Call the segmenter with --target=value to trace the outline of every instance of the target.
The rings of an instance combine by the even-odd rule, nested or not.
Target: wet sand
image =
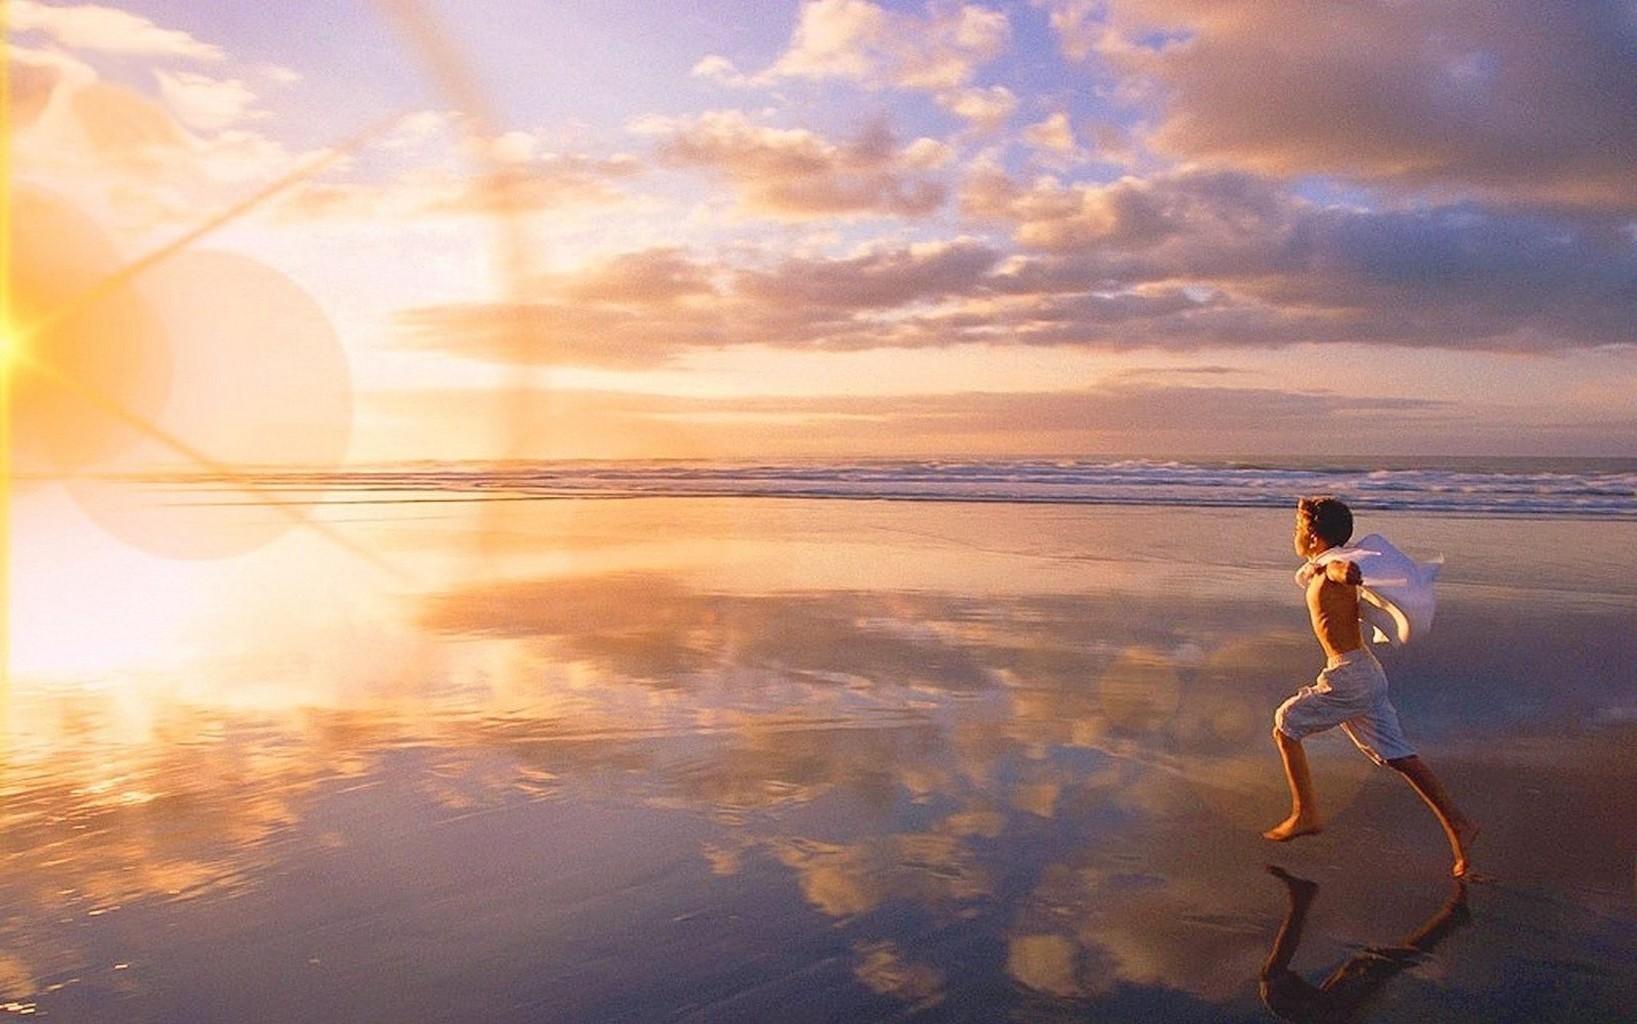
[[[1284,813],[1284,789],[1268,730],[1272,709],[1320,667],[1292,574],[1286,513],[923,503],[649,499],[508,504],[505,510],[394,508],[336,521],[415,581],[389,581],[308,537],[211,576],[164,651],[17,675],[10,683],[0,879],[0,1003],[69,1021],[392,1021],[1271,1020],[1258,977],[1291,904],[1270,863],[1316,885],[1289,969],[1314,986],[1365,948],[1401,944],[1458,895],[1438,826],[1405,785],[1329,734],[1309,743],[1327,831],[1281,846],[1258,836]],[[1637,1003],[1637,835],[1632,831],[1637,735],[1637,523],[1367,516],[1360,530],[1385,532],[1412,554],[1447,556],[1438,622],[1425,645],[1381,654],[1410,737],[1483,831],[1459,920],[1369,991],[1360,1020],[1618,1021]]]

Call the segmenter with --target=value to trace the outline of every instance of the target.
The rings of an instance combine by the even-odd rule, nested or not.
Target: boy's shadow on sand
[[[1367,947],[1336,968],[1316,987],[1288,968],[1300,942],[1306,916],[1318,892],[1318,883],[1295,877],[1276,865],[1266,869],[1286,885],[1290,904],[1260,975],[1260,994],[1267,1007],[1282,1020],[1298,1024],[1340,1024],[1363,1021],[1376,993],[1397,973],[1420,962],[1444,937],[1470,920],[1464,883],[1457,879],[1454,892],[1444,905],[1398,946]]]

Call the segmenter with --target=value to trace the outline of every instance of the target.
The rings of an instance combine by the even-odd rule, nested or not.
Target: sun
[[[9,320],[0,324],[0,373],[9,377],[18,365],[28,361],[27,333],[12,326]]]

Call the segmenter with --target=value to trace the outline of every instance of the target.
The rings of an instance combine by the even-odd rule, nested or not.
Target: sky
[[[1637,3],[1512,0],[1035,0],[1015,3],[584,0],[131,1],[104,5],[8,0],[12,292],[46,310],[127,267],[128,301],[78,341],[46,341],[35,355],[97,396],[93,413],[22,386],[14,433],[51,435],[52,458],[79,466],[134,448],[107,440],[132,422],[157,424],[134,449],[210,464],[520,458],[1472,455],[1637,455]]]

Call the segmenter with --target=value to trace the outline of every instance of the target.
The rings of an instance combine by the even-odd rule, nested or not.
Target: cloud
[[[571,301],[598,303],[633,303],[652,306],[671,306],[691,300],[714,298],[717,294],[710,268],[689,260],[681,249],[662,248],[639,252],[620,254],[583,274],[567,278],[560,291]]]
[[[865,0],[815,0],[804,5],[789,49],[754,80],[764,84],[787,78],[846,78],[870,85],[887,84],[916,89],[945,90],[966,85],[979,67],[998,56],[1010,42],[1010,23],[1005,13],[975,4],[939,6],[924,16],[897,13]]]
[[[1637,311],[1637,245],[1589,220],[1460,204],[1414,210],[1370,210],[1308,203],[1267,178],[1224,172],[1181,172],[1082,185],[1045,177],[1022,185],[993,166],[977,166],[960,191],[961,209],[974,218],[1010,224],[1024,252],[1005,263],[989,285],[1014,298],[1012,316],[1026,319],[1022,334],[1040,341],[1121,346],[1101,328],[1114,311],[1147,304],[1154,315],[1146,325],[1121,317],[1130,344],[1174,344],[1192,347],[1346,341],[1505,351],[1547,351],[1628,343]]]
[[[1108,48],[1113,31],[1104,20],[1108,0],[1035,0],[1036,5],[1047,9],[1050,23],[1057,35],[1060,50],[1067,57],[1074,60],[1083,60]]]
[[[695,64],[689,73],[695,77],[707,79],[727,85],[738,86],[748,84],[748,78],[739,71],[732,61],[719,55],[707,55]]]
[[[1066,114],[1060,111],[1054,113],[1043,121],[1027,126],[1023,132],[1023,139],[1031,145],[1056,157],[1067,157],[1076,154],[1078,146],[1074,131]]]
[[[533,283],[531,302],[455,304],[406,310],[395,318],[407,344],[497,363],[633,368],[660,366],[692,351],[754,345],[835,350],[849,350],[923,343],[895,336],[904,320],[977,288],[1000,254],[975,239],[961,239],[900,247],[874,246],[842,259],[788,257],[761,268],[699,261],[678,248],[661,248],[622,254],[580,271],[552,276]]]
[[[41,33],[70,48],[110,53],[184,58],[203,61],[221,61],[227,56],[219,47],[199,41],[185,32],[161,28],[145,18],[109,7],[94,5],[53,6],[30,0],[14,0],[9,6],[9,29],[15,34]]]
[[[1171,0],[1125,0],[1102,6],[1077,2],[1052,4],[1052,16],[1067,53],[1087,55],[1098,68],[1157,103],[1147,144],[1162,155],[1285,178],[1321,175],[1431,196],[1637,210],[1637,179],[1628,171],[1637,157],[1637,25],[1624,2],[1605,0],[1548,8],[1526,0],[1469,0],[1435,5],[1359,4],[1338,0],[1250,0],[1229,5],[1200,5]]]
[[[192,72],[159,70],[155,72],[162,96],[170,108],[182,122],[192,128],[210,131],[222,129],[254,115],[252,108],[257,99],[256,94],[240,79],[218,79]]]
[[[733,264],[672,248],[618,257],[618,262],[550,283],[539,305],[501,313],[474,305],[405,315],[416,343],[493,360],[632,367],[673,361],[693,350],[750,345],[834,351],[927,348],[975,344],[1077,347],[1113,351],[1155,348],[1198,351],[1324,343],[1382,344],[1498,352],[1553,352],[1629,344],[1637,309],[1637,245],[1624,235],[1572,217],[1517,213],[1471,205],[1380,211],[1313,204],[1265,178],[1226,172],[1180,172],[1081,184],[1047,177],[1019,183],[993,165],[972,169],[960,195],[961,211],[976,224],[1011,231],[1013,246],[980,233],[926,244],[867,244],[845,254],[807,254],[765,260],[742,248]],[[747,135],[760,149],[721,147],[743,172],[779,179],[828,173],[833,152],[804,132],[765,134]],[[641,269],[650,294],[611,300],[607,276],[618,266]],[[475,340],[526,328],[558,339],[550,346],[499,346]],[[681,309],[655,298],[681,282],[695,290]]]
[[[864,78],[872,73],[878,58],[871,52],[886,33],[888,15],[884,9],[866,0],[816,0],[803,6],[791,46],[770,69],[769,76],[838,77]]]
[[[606,205],[621,202],[625,196],[613,183],[639,173],[641,167],[633,157],[623,155],[601,156],[586,154],[546,153],[518,164],[498,175],[448,179],[455,190],[445,198],[429,201],[424,210],[430,213],[490,213],[556,209],[580,205]]]
[[[740,111],[723,110],[681,119],[650,118],[636,125],[638,132],[658,137],[657,150],[660,160],[673,166],[700,168],[723,176],[735,187],[746,212],[787,219],[869,215],[922,217],[939,208],[947,196],[946,186],[923,175],[929,156],[940,160],[944,151],[935,143],[918,140],[901,149],[885,124],[874,124],[849,143],[836,144],[806,129],[781,129],[755,123]]]
[[[242,118],[253,116],[251,91],[238,80],[220,80],[184,73],[158,72],[162,101],[103,77],[89,65],[57,51],[10,47],[14,88],[12,133],[13,173],[19,180],[38,181],[98,212],[108,227],[138,231],[179,224],[195,224],[210,210],[227,208],[254,187],[285,174],[317,154],[293,152],[269,136],[234,126]],[[178,118],[173,102],[191,123]]]
[[[503,303],[474,302],[413,309],[398,313],[394,320],[410,346],[452,353],[489,362],[517,365],[568,365],[632,369],[656,367],[690,349],[716,347],[724,343],[721,318],[707,313],[689,317],[657,317],[617,304],[573,304],[543,301]]]
[[[1002,85],[995,85],[985,88],[974,87],[940,92],[937,97],[939,103],[958,115],[972,122],[973,126],[981,132],[994,132],[1002,128],[1018,109],[1020,101],[1012,90]]]
[[[163,106],[136,92],[102,80],[90,66],[60,53],[11,47],[12,75],[18,88],[21,117],[14,125],[19,170],[26,173],[40,163],[62,170],[72,165],[121,164],[141,158],[161,159],[164,153],[191,149],[196,141]]]
[[[393,126],[391,134],[380,144],[386,148],[413,149],[454,131],[460,118],[455,112],[428,109],[415,111],[400,117]]]
[[[384,182],[322,180],[305,183],[278,200],[277,214],[287,220],[361,220],[395,218],[511,216],[542,211],[562,212],[610,208],[635,201],[618,183],[641,172],[640,164],[631,156],[566,153],[544,153],[524,157],[527,147],[515,134],[504,145],[512,147],[515,158],[491,174],[465,173],[458,168],[436,167],[401,172]],[[383,148],[402,149],[420,145],[434,124],[428,119],[383,141]]]
[[[277,65],[255,65],[239,78],[152,67],[157,97],[104,78],[93,66],[59,51],[12,45],[14,173],[20,178],[43,181],[105,213],[110,226],[138,231],[197,222],[205,212],[229,207],[251,191],[325,154],[293,151],[260,124],[271,116],[257,109],[257,82],[286,85],[300,75]],[[473,173],[451,148],[462,116],[448,111],[422,111],[403,118],[374,147],[397,154],[396,170],[383,170],[380,161],[361,167],[345,159],[330,166],[323,177],[301,182],[267,205],[265,212],[285,220],[405,218],[429,216],[475,216],[614,205],[629,198],[616,184],[639,170],[634,157],[548,152],[533,134],[511,131],[493,142],[501,170],[491,174]],[[65,19],[27,4],[29,27],[77,42],[83,48],[113,48],[97,34],[110,24],[122,31],[132,26],[104,8],[75,8],[84,15]],[[127,51],[145,57],[199,53],[178,41],[181,36],[157,31],[153,39],[136,32]]]
[[[1637,250],[1628,239],[1571,219],[1510,214],[1464,205],[1429,210],[1376,212],[1318,205],[1297,199],[1267,180],[1242,175],[1199,172],[1073,185],[1048,178],[1018,185],[995,168],[979,168],[961,197],[968,216],[1012,227],[1021,250],[976,235],[916,244],[870,244],[843,255],[806,254],[759,261],[746,249],[732,263],[671,247],[632,253],[543,283],[534,304],[456,306],[407,312],[399,319],[412,343],[492,361],[625,367],[659,366],[695,351],[752,345],[805,350],[930,349],[968,344],[1077,347],[1111,351],[1157,348],[1196,351],[1322,343],[1384,344],[1500,352],[1553,352],[1631,344],[1629,325],[1637,319]]]
[[[747,272],[739,276],[737,288],[740,295],[785,307],[792,305],[890,310],[914,303],[936,301],[973,290],[999,259],[999,253],[983,243],[965,238],[951,242],[922,244],[903,248],[880,248],[845,259],[834,260],[791,258],[770,272]]]
[[[25,131],[37,121],[48,105],[63,70],[44,63],[34,63],[8,58],[7,63],[8,84],[6,122],[11,133]]]
[[[1021,185],[995,165],[978,165],[965,181],[959,198],[964,211],[976,217],[1013,222],[1017,241],[1027,247],[1056,251],[1075,251],[1094,247],[1113,252],[1147,252],[1183,241],[1192,250],[1230,251],[1234,259],[1272,247],[1304,205],[1275,183],[1249,174],[1173,172],[1146,177],[1126,176],[1112,182],[1068,183],[1045,176]]]

